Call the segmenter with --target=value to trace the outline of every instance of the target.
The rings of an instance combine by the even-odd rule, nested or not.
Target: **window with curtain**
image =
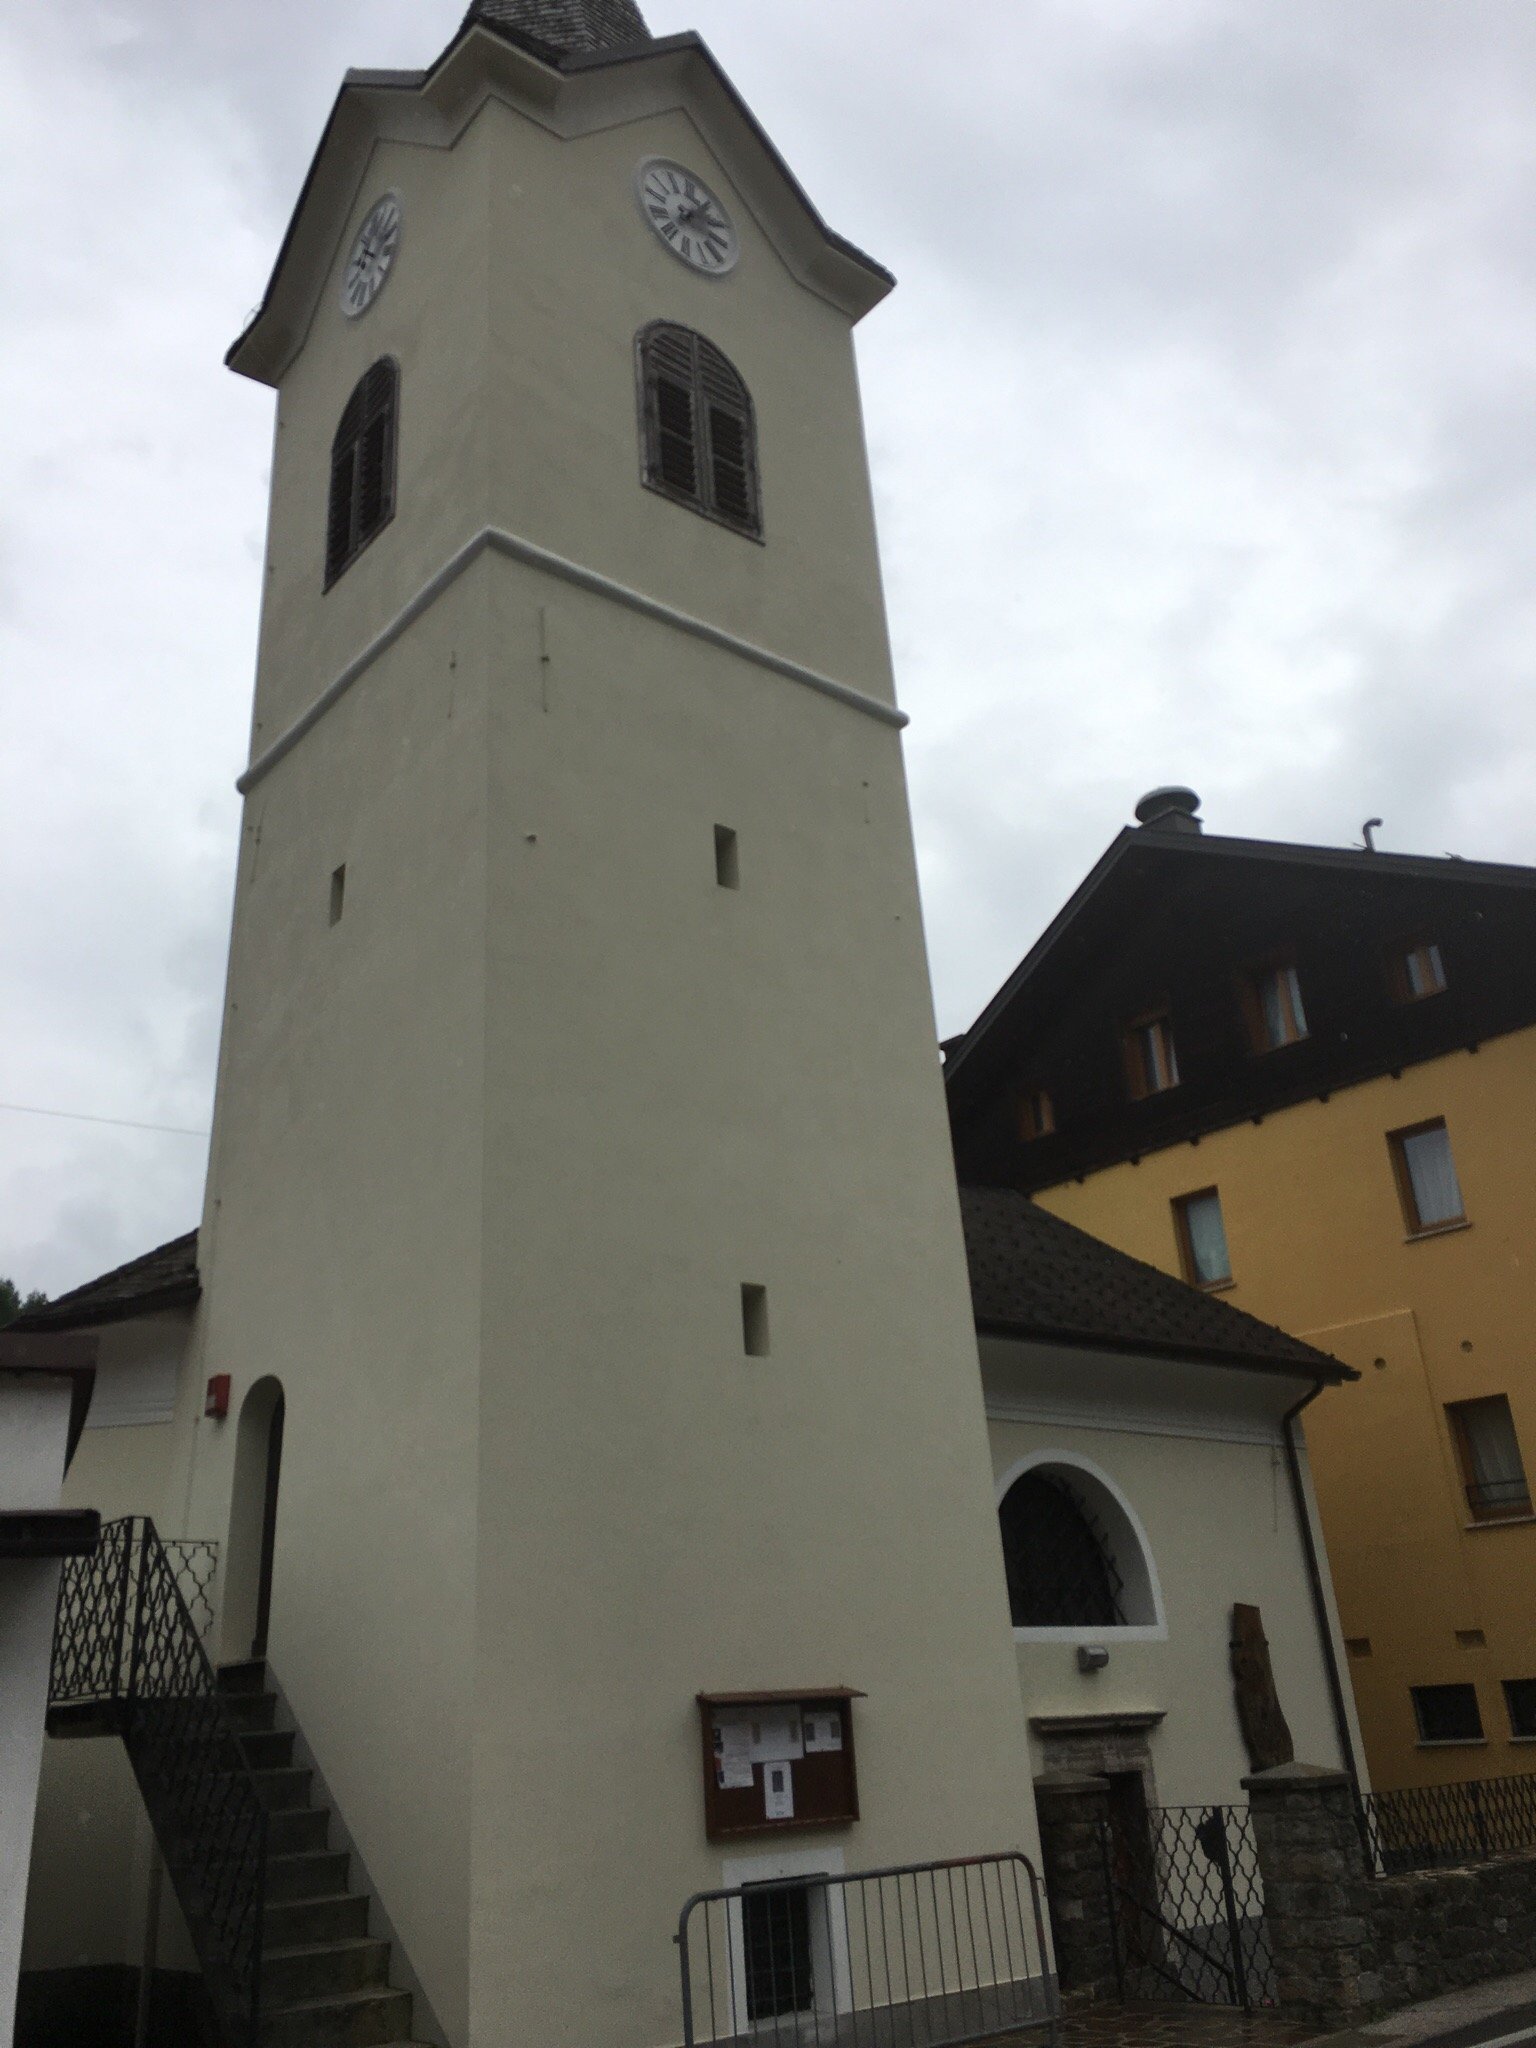
[[[1508,1397],[1501,1395],[1447,1405],[1447,1413],[1458,1453],[1469,1507],[1475,1519],[1499,1519],[1531,1513],[1531,1497]]]
[[[704,337],[682,326],[657,321],[637,336],[641,393],[645,484],[650,488],[748,537],[761,538],[762,526],[754,409],[745,383],[724,354]]]
[[[347,401],[333,441],[326,537],[325,589],[330,588],[394,514],[399,380],[398,365],[390,358],[381,358],[364,373]]]
[[[1077,1492],[1058,1474],[1030,1470],[1016,1481],[1001,1502],[999,1516],[1013,1624],[1017,1627],[1124,1625],[1123,1586],[1105,1537]]]
[[[1308,1030],[1298,973],[1293,964],[1270,966],[1251,977],[1250,1017],[1257,1049],[1261,1051],[1276,1050],[1306,1038]]]
[[[1504,1680],[1504,1688],[1511,1735],[1520,1738],[1528,1739],[1536,1737],[1536,1679]]]
[[[1443,991],[1447,985],[1441,952],[1437,943],[1427,942],[1413,945],[1400,956],[1397,965],[1397,977],[1400,995],[1407,1000],[1417,1000]]]
[[[1125,1029],[1124,1040],[1127,1077],[1132,1097],[1141,1098],[1168,1090],[1180,1084],[1180,1073],[1168,1013],[1161,1013],[1137,1019]]]
[[[1233,1279],[1219,1191],[1211,1188],[1177,1199],[1173,1206],[1185,1277],[1194,1285],[1208,1287],[1229,1283]]]
[[[1416,1232],[1466,1220],[1464,1202],[1444,1121],[1440,1120],[1390,1134],[1390,1140],[1410,1229]]]

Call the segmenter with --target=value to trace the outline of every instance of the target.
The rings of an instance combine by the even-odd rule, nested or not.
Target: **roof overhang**
[[[1087,1350],[1105,1354],[1157,1359],[1173,1365],[1190,1364],[1242,1370],[1308,1385],[1338,1385],[1361,1378],[1360,1372],[1327,1354],[1316,1353],[1312,1359],[1259,1356],[1241,1349],[1182,1343],[1174,1348],[1164,1341],[993,1318],[976,1318],[977,1336]]]
[[[889,272],[827,226],[702,39],[692,32],[626,48],[555,57],[507,31],[476,23],[460,35],[428,72],[354,71],[347,75],[317,148],[260,307],[228,352],[225,362],[239,373],[275,387],[302,345],[375,147],[384,140],[450,149],[490,100],[511,104],[558,136],[573,137],[675,110],[685,112],[729,170],[735,189],[792,274],[855,321],[886,296],[895,282]]]
[[[41,1560],[94,1555],[99,1546],[101,1526],[99,1511],[83,1509],[0,1511],[0,1560]]]

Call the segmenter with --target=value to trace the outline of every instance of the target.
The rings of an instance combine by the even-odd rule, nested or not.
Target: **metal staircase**
[[[213,1668],[169,1550],[147,1517],[107,1524],[96,1556],[67,1561],[62,1578],[50,1681],[49,1728],[121,1735],[195,1947],[221,2039],[230,2048],[367,2048],[411,2041],[412,1998],[389,1985],[390,1943],[368,1936],[368,1895],[349,1889],[349,1855],[329,1848],[330,1811],[311,1804],[311,1772],[293,1765],[295,1734],[275,1727],[277,1701],[261,1662]]]

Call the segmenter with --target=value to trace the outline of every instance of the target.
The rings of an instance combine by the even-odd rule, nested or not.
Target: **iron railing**
[[[86,1569],[64,1572],[53,1651],[49,1707],[95,1705],[104,1711],[105,1724],[121,1734],[230,2048],[254,2048],[259,2023],[261,1945],[267,1851],[267,1813],[217,1681],[192,1604],[207,1585],[161,1538],[147,1517],[108,1524],[95,1559],[73,1561]]]
[[[1356,1812],[1369,1867],[1380,1875],[1476,1862],[1536,1847],[1536,1777],[1536,1773],[1363,1795]]]
[[[125,1518],[103,1524],[99,1548],[93,1555],[63,1560],[50,1672],[49,1705],[55,1707],[114,1702],[126,1696],[131,1632],[143,1546],[144,1518]],[[218,1544],[203,1539],[159,1539],[170,1562],[199,1639],[206,1643],[215,1619],[212,1590],[218,1564]]]
[[[797,2048],[952,2048],[1033,2026],[1056,2042],[1060,2005],[1047,1959],[1040,1889],[1035,1869],[1021,1853],[1009,1853],[843,1874],[830,1871],[697,1894],[681,1910],[679,1933],[684,2048],[720,2048],[729,2043],[795,2043]]]
[[[1247,2011],[1277,2003],[1276,1969],[1265,1923],[1262,1876],[1247,1806],[1212,1805],[1149,1809],[1142,1825],[1101,1828],[1103,1867],[1120,2001],[1174,2000],[1231,2005]]]

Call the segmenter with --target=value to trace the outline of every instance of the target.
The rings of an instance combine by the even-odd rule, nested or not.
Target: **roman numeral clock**
[[[735,267],[740,254],[737,232],[724,205],[697,176],[678,163],[661,158],[643,160],[636,173],[636,191],[643,216],[664,244],[681,260],[705,275],[723,276]]]

